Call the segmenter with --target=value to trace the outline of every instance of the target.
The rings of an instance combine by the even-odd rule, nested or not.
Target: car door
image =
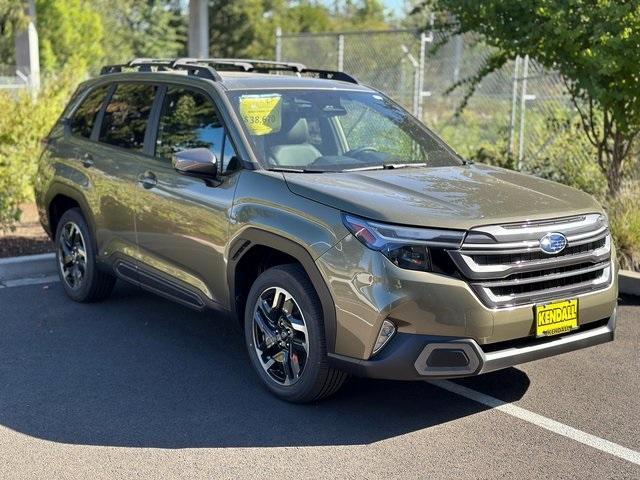
[[[88,177],[86,192],[94,220],[95,233],[99,257],[114,262],[121,256],[134,256],[137,247],[134,220],[137,207],[136,190],[139,159],[143,154],[146,129],[153,104],[157,86],[146,83],[118,83],[110,85],[107,97],[98,115],[91,134],[91,142],[85,142],[77,153],[84,171]]]
[[[138,247],[144,265],[139,273],[142,281],[151,290],[195,307],[200,307],[211,302],[227,305],[226,272],[224,251],[228,236],[229,214],[232,205],[238,174],[235,152],[216,107],[209,95],[202,90],[175,85],[168,85],[162,88],[162,98],[156,103],[157,131],[154,140],[154,156],[143,159],[139,169],[138,196],[141,206],[136,219]],[[205,147],[211,150],[218,160],[220,174],[218,179],[208,179],[180,174],[172,167],[172,156],[182,150]]]

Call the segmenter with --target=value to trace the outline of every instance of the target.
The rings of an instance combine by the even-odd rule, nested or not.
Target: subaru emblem
[[[549,233],[542,237],[539,242],[540,248],[544,253],[551,254],[556,254],[564,250],[567,245],[567,240],[565,236],[560,233],[555,232],[553,233]]]

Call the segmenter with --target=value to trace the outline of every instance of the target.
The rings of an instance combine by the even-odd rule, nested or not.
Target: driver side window
[[[156,145],[156,157],[168,160],[177,152],[194,148],[207,148],[215,154],[218,161],[222,162],[222,153],[224,134],[224,128],[219,118],[215,107],[211,99],[203,93],[193,91],[179,87],[169,87],[165,95],[161,112]]]

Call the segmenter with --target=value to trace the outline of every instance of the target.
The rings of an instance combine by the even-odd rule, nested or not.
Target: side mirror
[[[176,170],[184,174],[193,175],[202,175],[212,177],[216,177],[218,171],[217,158],[208,148],[194,148],[181,151],[173,155],[173,165]]]

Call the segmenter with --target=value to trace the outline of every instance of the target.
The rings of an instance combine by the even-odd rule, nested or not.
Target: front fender
[[[302,265],[314,286],[320,298],[325,316],[325,330],[328,350],[332,352],[335,344],[336,320],[335,303],[323,277],[314,261],[330,249],[349,233],[342,223],[340,211],[293,194],[287,187],[282,174],[274,172],[258,171],[244,171],[239,181],[231,214],[230,233],[226,254],[227,262],[227,280],[232,311],[236,311],[235,287],[236,267],[245,254],[252,246],[259,245],[269,247],[287,254],[294,258]]]

